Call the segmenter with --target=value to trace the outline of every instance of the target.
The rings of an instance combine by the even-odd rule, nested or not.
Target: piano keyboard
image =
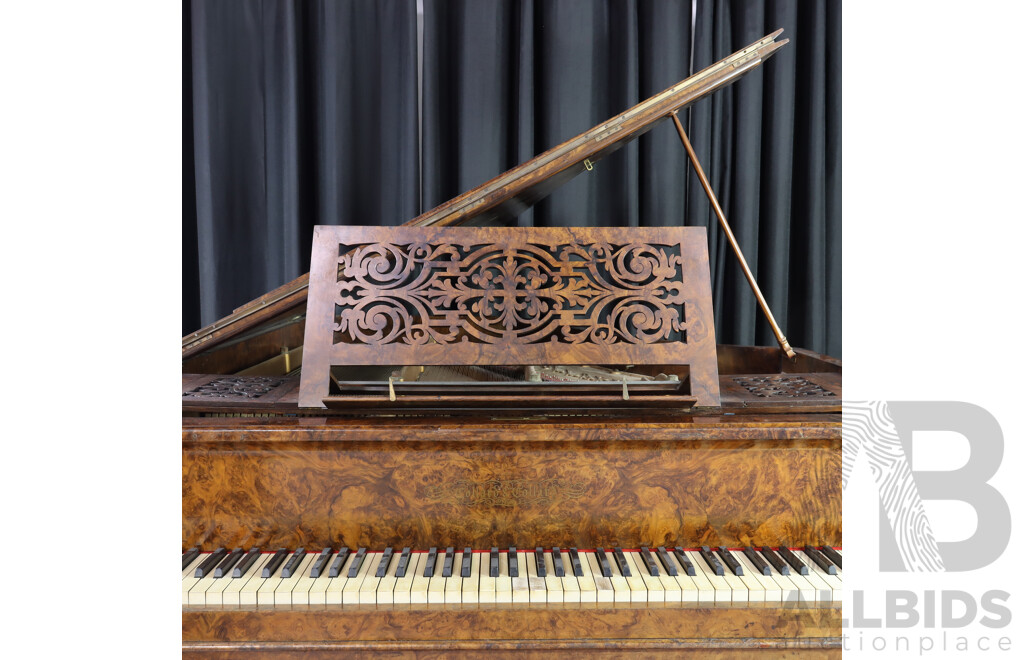
[[[577,550],[573,548],[516,548],[480,550],[465,548],[431,548],[425,552],[391,548],[373,552],[364,548],[314,551],[281,549],[270,552],[219,549],[206,553],[194,548],[182,555],[182,602],[185,607],[244,607],[268,608],[298,605],[323,605],[497,603],[690,603],[747,606],[762,603],[785,603],[822,607],[840,607],[842,596],[842,551],[831,547],[726,549],[705,547],[693,549],[661,548]]]

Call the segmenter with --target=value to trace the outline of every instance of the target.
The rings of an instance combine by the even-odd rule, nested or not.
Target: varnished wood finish
[[[350,547],[509,546],[718,545],[841,544],[841,429],[837,418],[812,422],[766,421],[758,424],[721,417],[664,423],[600,423],[387,419],[185,420],[183,440],[183,546]]]

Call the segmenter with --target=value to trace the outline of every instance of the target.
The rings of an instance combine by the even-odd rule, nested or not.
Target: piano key
[[[232,579],[239,579],[243,577],[247,571],[251,568],[253,564],[257,562],[261,555],[259,548],[253,546],[249,551],[234,568],[232,572]]]
[[[732,601],[731,588],[725,580],[723,575],[719,575],[705,560],[699,552],[685,551],[685,554],[695,569],[695,573],[703,576],[703,580],[711,591],[711,602],[720,603],[728,603]],[[698,593],[699,600],[703,602],[707,599],[706,594]],[[698,584],[698,588],[703,587],[695,574],[694,579]]]
[[[829,561],[827,557],[812,546],[808,545],[803,548],[803,555],[807,557],[829,575],[836,575],[836,567],[833,563]]]
[[[562,576],[558,578],[561,583],[561,590],[563,602],[572,603],[580,603],[582,599],[578,578],[571,569]],[[554,556],[552,552],[552,560]]]
[[[615,603],[627,603],[631,602],[632,596],[632,591],[628,583],[621,570],[620,565],[616,555],[616,560],[609,562],[609,566],[611,574],[610,580],[613,591]],[[626,562],[623,557],[623,564]]]
[[[582,563],[580,560],[577,548],[573,547],[569,549],[570,562],[574,576],[578,578],[583,576],[583,570]]]
[[[678,547],[673,548],[673,555],[678,562],[683,573],[691,577],[695,576],[695,570],[688,556],[682,548],[677,546]]]
[[[784,576],[788,576],[790,573],[790,568],[770,547],[760,547],[759,552],[778,573]]]
[[[404,547],[400,556],[396,572],[396,578],[404,578],[409,567],[411,556],[411,547]]]
[[[763,576],[770,576],[770,570],[767,563],[750,545],[744,548],[743,553],[747,560],[746,564],[750,570],[751,569]]]
[[[442,568],[442,577],[447,578],[452,577],[455,558],[455,551],[454,547],[447,547],[444,556]]]
[[[647,574],[653,577],[659,577],[659,570],[652,556],[648,547],[642,546],[640,550],[640,562],[646,570]]]
[[[581,556],[577,550],[574,554],[570,549],[570,557],[575,557],[579,570],[577,579],[581,602],[586,603],[597,603],[597,590],[594,576],[593,569],[588,558],[593,553],[585,553]]]
[[[743,575],[742,567],[727,548],[723,547],[719,547],[715,552],[725,563],[733,574],[738,577]]]
[[[753,562],[746,553],[737,552],[735,555],[737,560],[745,569],[745,582],[751,590],[751,601],[762,601],[772,603],[778,603],[782,601],[782,591],[778,583],[773,580],[770,576],[766,575],[758,570]],[[756,581],[759,586],[759,594],[756,598],[754,597],[755,591],[751,586],[752,581]],[[767,570],[767,563],[765,567]]]
[[[328,566],[328,564],[333,553],[331,548],[324,548],[311,567],[310,577],[315,578],[320,577],[322,573],[324,573]]]
[[[413,580],[410,589],[410,602],[416,604],[428,603],[428,589],[431,578],[428,573],[432,575],[433,571],[433,566],[436,561],[436,547],[433,553],[416,553],[417,558],[417,562]]]
[[[520,577],[519,570],[519,559],[517,549],[514,545],[508,548],[509,576],[514,579]]]
[[[244,553],[243,548],[239,547],[234,549],[218,564],[214,570],[214,577],[219,578],[228,574],[232,568],[242,557]]]
[[[198,568],[192,576],[197,580],[189,589],[186,603],[190,606],[203,606],[207,605],[205,592],[212,587],[214,583],[218,578],[214,577],[214,570],[213,565],[209,560],[218,558],[216,552],[205,559],[204,563]],[[204,565],[207,567],[204,575],[200,577],[199,575]]]
[[[821,546],[820,551],[834,563],[838,568],[842,569],[842,555],[835,549],[828,546]]]
[[[489,561],[488,576],[493,579],[499,577],[499,551],[497,547],[492,547],[489,554]]]
[[[837,603],[841,600],[842,588],[841,579],[836,575],[829,573],[814,562],[805,551],[797,550],[793,552],[799,559],[807,564],[809,568],[808,580],[812,582],[819,591],[816,597],[818,603]]]
[[[380,556],[375,573],[375,577],[380,578],[384,578],[387,574],[393,555],[393,549],[390,547],[386,547]]]
[[[781,557],[798,573],[802,576],[807,576],[809,572],[809,568],[799,559],[795,555],[787,546],[780,546],[778,550]]]
[[[346,605],[351,604],[358,604],[360,601],[360,591],[363,583],[371,571],[371,563],[366,560],[367,554],[365,548],[359,548],[353,557],[347,573],[348,579],[342,591],[342,603]]]
[[[264,579],[268,579],[272,577],[283,563],[287,555],[287,548],[280,548],[276,551],[275,551],[269,561],[263,566],[262,576]]]
[[[465,548],[463,560],[464,564],[469,563],[469,569],[468,574],[464,571],[462,582],[462,603],[475,603],[479,602],[480,598],[479,592],[480,588],[480,564],[484,553],[472,552],[471,548]]]
[[[547,576],[546,567],[542,559],[543,555],[543,548],[537,547],[534,551],[534,555],[536,560],[536,564],[538,573],[537,577],[541,577],[543,578]]]
[[[557,576],[554,569],[553,556],[552,552],[544,552],[536,556],[538,570],[542,563],[544,567],[544,580],[546,592],[546,599],[548,603],[559,603],[565,601],[562,583],[562,578]]]
[[[628,584],[631,590],[631,602],[664,602],[664,594],[659,580],[648,575],[642,569],[636,552],[624,553],[624,558],[631,572],[631,576],[626,578]]]
[[[377,588],[381,579],[376,576],[376,568],[379,564],[382,558],[383,552],[371,552],[366,555],[365,562],[367,569],[362,582],[359,587],[358,600],[359,604],[375,604]]]
[[[274,591],[274,604],[278,606],[294,604],[293,597],[293,592],[297,587],[299,582],[307,576],[309,567],[316,556],[312,552],[308,554],[301,550],[302,554],[298,555],[299,550],[293,556],[293,560],[297,555],[298,561],[286,577],[283,569],[281,579]],[[308,604],[308,592],[309,586],[306,586],[307,593],[303,595],[301,602]]]
[[[287,561],[282,569],[281,574],[281,578],[290,578],[299,566],[306,555],[304,548],[298,548]]]
[[[672,574],[662,576],[663,582],[667,580],[674,580],[680,593],[679,600],[683,602],[698,602],[700,590],[694,577],[689,576],[678,562],[677,558],[674,553],[670,554],[667,550],[662,558],[667,562],[666,571]],[[708,601],[713,603],[713,590],[708,582],[706,590],[710,592]],[[670,598],[671,587],[666,586],[666,598]]]
[[[208,576],[213,572],[215,567],[223,558],[226,554],[226,549],[223,547],[219,547],[212,553],[205,558],[196,569],[194,574],[196,578],[202,578]]]
[[[760,581],[750,574],[749,567],[744,571],[745,562],[740,562],[741,551],[733,551],[723,547],[719,549],[719,554],[728,565],[730,560],[736,564],[735,571],[730,567],[732,574],[727,573],[726,578],[731,584],[738,580],[743,586],[738,595],[746,594],[747,603],[764,603],[766,598],[765,588]],[[737,593],[735,588],[732,602],[736,602]]]
[[[422,575],[427,578],[432,578],[434,574],[437,557],[437,547],[431,547],[428,551],[426,561],[422,568],[423,568]]]
[[[199,546],[196,546],[182,554],[182,571],[185,571],[195,560],[199,556],[200,552]]]
[[[538,577],[538,571],[537,558],[535,552],[526,552],[523,558],[523,570],[520,578],[513,578],[513,602],[545,603],[547,601],[546,588],[543,578]]]
[[[231,570],[220,572],[220,564],[213,572],[213,583],[206,589],[205,596],[205,606],[210,607],[219,607],[223,605],[223,592],[232,581],[229,575]],[[235,562],[240,557],[242,551],[239,547],[239,554],[235,556]],[[231,558],[230,554],[225,559]]]
[[[224,607],[237,607],[243,605],[255,605],[256,597],[256,588],[249,586],[262,581],[261,574],[263,566],[271,558],[270,554],[257,553],[255,559],[239,577],[233,578],[222,593],[222,602]],[[235,566],[238,571],[239,566]]]
[[[298,578],[291,592],[291,603],[294,605],[311,605],[310,593],[317,580],[311,573],[314,565],[320,558],[322,554],[313,553],[309,553],[308,557],[304,560],[300,566],[300,572],[296,574]],[[329,578],[325,578],[324,582],[328,582]]]
[[[702,546],[698,551],[698,553],[715,575],[720,576],[724,576],[725,572],[721,564],[713,554],[708,546]]]
[[[411,593],[414,580],[418,574],[418,564],[419,558],[423,556],[422,553],[412,553],[410,548],[404,548],[402,555],[396,567],[396,579],[393,591],[395,604],[405,604],[413,602],[412,600]],[[403,558],[406,562],[404,575],[400,575]]]
[[[806,577],[792,570],[788,576],[783,576],[791,582],[798,591],[798,599],[799,603],[808,604],[816,604],[818,595],[816,586],[809,581]]]
[[[626,562],[622,549],[618,547],[613,549],[613,556],[622,576],[631,578],[632,574]]]
[[[380,577],[376,592],[376,603],[379,605],[384,604],[389,605],[396,603],[395,592],[398,582],[397,572],[399,561],[389,561],[385,574]],[[383,555],[380,561],[384,561]]]
[[[603,548],[597,548],[595,551],[595,555],[599,565],[599,572],[602,577],[610,578],[612,574],[610,567],[610,563]]]
[[[671,560],[665,547],[659,546],[656,551],[662,566],[669,576],[674,577],[678,576],[678,570],[675,563]]]
[[[473,555],[472,548],[468,547],[465,547],[461,555],[461,561],[459,574],[462,579],[471,577]]]
[[[563,564],[561,551],[559,547],[553,547],[550,553],[552,561],[555,577],[561,578],[565,576],[564,564]]]
[[[447,604],[462,602],[462,585],[463,579],[458,571],[453,568],[449,570],[450,575],[446,578],[444,602]],[[452,558],[452,567],[461,564],[463,553],[458,551]]]
[[[344,574],[341,572],[344,566],[349,563],[350,551],[347,547],[343,547],[339,552],[334,561],[333,561],[329,570],[329,577],[336,578]]]
[[[440,557],[435,557],[435,564],[441,564],[440,567],[435,566],[435,570],[432,571],[427,588],[427,602],[433,604],[444,604],[445,588],[447,580],[443,573],[443,564],[444,560],[443,555]]]
[[[347,577],[350,579],[356,578],[362,570],[367,551],[367,548],[358,548],[354,556],[353,562],[350,565]]]
[[[499,553],[499,573],[497,578],[495,578],[495,601],[499,603],[512,603],[512,579],[509,574],[508,557],[508,553]]]
[[[600,603],[610,603],[614,602],[614,588],[609,577],[605,577],[602,573],[603,569],[596,553],[586,553],[584,557],[590,570],[590,575],[594,581],[595,587],[595,602]],[[607,560],[605,557],[605,562],[607,565]]]

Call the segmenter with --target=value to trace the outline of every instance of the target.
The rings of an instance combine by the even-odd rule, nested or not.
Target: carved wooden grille
[[[650,244],[567,243],[550,245],[508,242],[499,244],[376,243],[340,246],[335,304],[334,343],[377,345],[400,343],[407,345],[469,343],[497,344],[578,343],[613,344],[623,342],[644,344],[670,341],[685,342],[683,280],[678,246]]]
[[[257,399],[284,383],[281,379],[262,376],[229,376],[217,378],[183,393],[183,398],[214,399],[232,398]]]
[[[770,376],[744,377],[733,377],[734,382],[743,387],[756,396],[763,398],[816,398],[835,397],[834,393],[823,387],[800,376],[786,376],[772,375]]]

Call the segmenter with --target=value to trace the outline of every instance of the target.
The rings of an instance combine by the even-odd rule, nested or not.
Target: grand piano
[[[734,657],[840,656],[842,573],[841,476],[841,362],[800,348],[715,345],[708,293],[704,229],[688,228],[656,233],[625,229],[526,231],[500,227],[562,183],[681,109],[757,67],[782,45],[776,32],[594,128],[395,229],[318,227],[311,273],[235,310],[230,316],[182,339],[182,653],[188,657],[290,656],[309,651],[347,657],[387,652],[413,656],[494,652],[541,657],[562,649],[612,655]],[[483,317],[501,307],[490,289],[462,308],[437,292],[460,280],[492,285],[497,275],[458,280],[452,262],[484,244],[517,268],[538,245],[571,246],[553,267],[566,282],[584,271],[607,278],[611,252],[635,255],[626,274],[669,277],[678,265],[680,282],[697,289],[676,311],[639,312],[618,327],[596,312],[591,323],[635,335],[668,318],[656,342],[615,342],[560,308],[563,326],[535,342],[510,321],[492,333],[485,324],[438,331],[440,319]],[[417,240],[435,251],[401,271],[417,277],[430,267],[442,275],[431,291],[450,307],[358,318],[352,278],[414,262]],[[624,248],[654,242],[668,255],[660,261]],[[547,276],[532,271],[516,285],[527,288]],[[647,299],[673,286],[644,283]],[[600,351],[579,349],[586,341],[602,343]]]

